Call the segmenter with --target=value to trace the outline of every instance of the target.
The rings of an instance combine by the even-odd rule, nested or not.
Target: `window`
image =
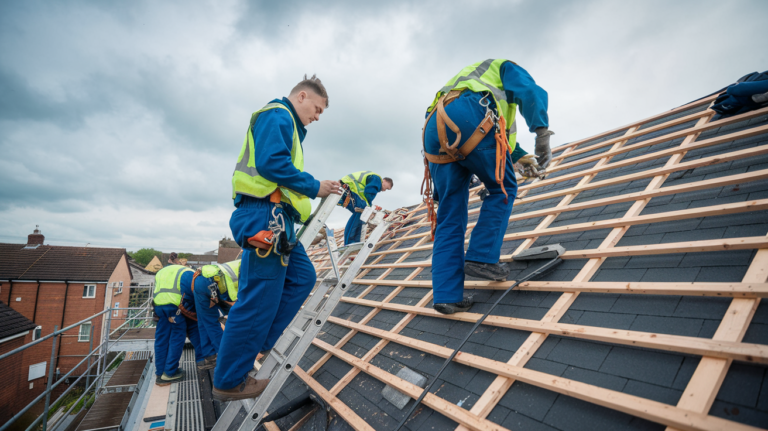
[[[120,281],[119,283],[119,287],[121,287],[122,289],[123,285],[123,281]]]
[[[83,298],[95,298],[96,289],[96,285],[84,285],[83,296]]]
[[[120,293],[122,293],[123,289],[123,281],[120,281],[119,283],[119,287],[117,292]]]
[[[90,341],[90,336],[92,324],[90,323],[84,323],[80,325],[78,340],[80,342],[86,342]]]
[[[29,381],[40,378],[44,377],[46,373],[46,368],[47,362],[41,362],[41,363],[30,365],[29,369],[28,380]]]
[[[42,330],[42,326],[38,326],[34,329],[33,334],[32,341],[38,340],[41,336]]]
[[[119,310],[114,310],[113,313],[113,317],[118,317],[119,313]],[[118,302],[116,302],[114,306],[116,309],[120,307],[120,303]]]

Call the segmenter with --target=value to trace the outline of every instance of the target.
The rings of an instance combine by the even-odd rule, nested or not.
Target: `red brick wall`
[[[6,292],[9,283],[3,283],[3,299],[8,301],[9,306],[42,327],[42,336],[51,334],[55,325],[60,329],[78,322],[103,310],[105,302],[106,284],[90,283],[97,285],[95,298],[83,298],[84,283],[40,283],[39,290],[37,283],[29,283],[13,282],[11,296],[7,296],[11,289]],[[12,369],[18,378],[14,385],[6,385],[6,381],[0,373],[0,382],[3,382],[3,393],[9,389],[15,396],[15,407],[10,411],[13,415],[46,389],[48,364],[46,368],[46,377],[28,381],[29,366],[43,362],[50,362],[52,340],[49,339],[26,350],[16,358],[8,358],[9,366],[5,367],[5,361],[0,366],[4,370]],[[79,327],[75,327],[57,338],[57,357],[56,366],[62,375],[70,371],[89,351],[89,342],[78,342]],[[93,320],[93,347],[98,346],[101,339],[103,315]],[[82,366],[73,374],[76,376],[84,372],[87,366]],[[33,341],[31,331],[25,339],[25,343]],[[0,411],[5,412],[5,408],[0,403]],[[67,386],[62,383],[59,393]],[[33,383],[33,389],[29,388],[29,383]],[[18,303],[15,298],[22,298]],[[35,313],[35,303],[38,307]]]
[[[4,383],[0,387],[0,424],[6,423],[14,414],[23,408],[27,404],[19,405],[17,392],[19,391],[22,385],[26,384],[28,374],[23,375],[19,370],[21,369],[23,360],[23,354],[17,354],[0,361],[0,381]],[[31,339],[31,333],[23,337],[17,338],[0,344],[0,354],[6,353],[23,345],[27,339]]]

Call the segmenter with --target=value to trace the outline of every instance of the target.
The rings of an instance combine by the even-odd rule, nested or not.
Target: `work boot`
[[[266,388],[270,380],[268,379],[257,380],[250,376],[248,376],[244,382],[234,388],[223,390],[214,387],[212,391],[213,398],[221,402],[255,398],[261,395]]]
[[[506,281],[510,271],[506,263],[498,263],[494,264],[470,261],[466,261],[464,269],[465,274],[470,276],[482,278],[495,281]]]
[[[166,382],[162,380],[162,375],[160,376],[156,376],[155,386],[167,386],[171,384],[171,382]]]
[[[204,358],[204,360],[197,362],[197,366],[198,370],[205,370],[214,369],[216,365],[217,357],[216,353],[215,354],[208,357]]]
[[[468,296],[460,302],[456,303],[438,303],[433,305],[433,308],[437,311],[443,314],[452,314],[458,312],[466,312],[473,305],[474,301],[472,296]]]
[[[161,386],[164,386],[172,383],[181,381],[184,377],[185,374],[184,374],[183,370],[179,369],[175,375],[169,376],[168,374],[164,373],[162,375],[159,380],[162,384],[158,384]]]

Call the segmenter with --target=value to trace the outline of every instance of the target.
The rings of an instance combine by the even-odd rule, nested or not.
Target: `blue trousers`
[[[362,228],[362,224],[360,220],[361,216],[361,213],[355,211],[355,208],[365,209],[366,204],[362,197],[350,191],[354,200],[350,199],[350,201],[345,208],[352,213],[345,227],[344,234],[344,245],[360,242]],[[343,203],[342,199],[339,203]]]
[[[226,328],[222,338],[214,376],[214,386],[219,389],[230,389],[242,383],[253,368],[255,359],[259,352],[271,349],[300,308],[315,284],[316,272],[302,245],[298,243],[291,253],[287,266],[283,266],[280,256],[273,253],[264,258],[259,257],[246,239],[267,228],[273,206],[268,200],[244,197],[230,219],[230,226],[235,240],[244,248],[239,279],[238,300],[230,311]],[[287,223],[286,229],[293,229],[292,223]]]
[[[511,158],[507,155],[504,185],[509,198],[507,202],[499,184],[495,181],[496,138],[491,133],[462,161],[444,164],[428,164],[433,179],[436,198],[439,202],[432,260],[432,268],[434,303],[459,303],[463,298],[465,260],[487,263],[498,263],[500,256],[500,250],[517,190],[517,184]],[[446,112],[460,129],[462,137],[461,146],[470,137],[485,115],[485,108],[481,106],[471,97],[472,93],[468,91],[446,107]],[[464,244],[468,215],[469,184],[472,174],[477,175],[491,194],[483,201],[477,223],[471,234],[471,239],[465,257]],[[440,147],[437,132],[435,115],[427,125],[425,133],[425,146],[428,153],[438,154]],[[448,141],[452,143],[457,135],[447,128]]]
[[[198,320],[197,324],[199,331],[201,348],[205,357],[209,357],[218,353],[223,333],[221,326],[218,320],[220,316],[220,308],[217,304],[210,308],[210,291],[207,286],[214,281],[199,275],[195,280],[195,288],[194,292],[195,306]]]
[[[200,345],[200,340],[196,322],[180,314],[177,306],[172,304],[155,306],[155,311],[159,318],[156,328],[154,349],[155,353],[156,376],[160,377],[164,373],[171,376],[177,373],[186,337],[189,338],[195,350],[196,361],[203,360]]]

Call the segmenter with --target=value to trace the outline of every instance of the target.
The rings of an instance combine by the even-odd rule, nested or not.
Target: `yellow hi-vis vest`
[[[516,144],[516,125],[515,121],[516,109],[516,104],[507,99],[503,86],[500,69],[503,64],[510,60],[500,59],[489,59],[463,68],[457,75],[450,79],[446,85],[438,91],[432,103],[426,111],[431,112],[435,107],[439,98],[452,90],[462,90],[466,89],[475,92],[489,92],[495,101],[499,114],[505,118],[509,137],[510,150],[514,151]]]
[[[349,186],[351,191],[362,197],[368,206],[370,206],[370,201],[369,203],[364,193],[368,178],[372,175],[377,176],[381,181],[381,177],[371,171],[360,171],[347,175],[340,180]]]
[[[291,155],[292,163],[298,170],[303,172],[304,166],[303,152],[299,137],[295,119],[287,107],[279,103],[270,103],[260,110],[252,114],[246,137],[242,146],[232,178],[233,191],[232,196],[233,200],[239,194],[262,198],[267,197],[279,187],[282,195],[281,201],[291,204],[296,211],[300,214],[301,222],[305,222],[309,218],[311,211],[311,204],[308,197],[272,182],[260,175],[255,165],[255,148],[252,130],[259,115],[264,112],[273,109],[284,109],[291,116],[294,128]]]
[[[182,298],[180,287],[180,279],[183,273],[188,271],[192,271],[191,269],[181,265],[170,265],[157,272],[155,279],[155,289],[153,299],[155,305],[163,305],[172,304],[178,306]]]
[[[222,294],[227,291],[230,301],[237,301],[239,277],[241,261],[240,259],[237,260],[221,264],[207,265],[203,266],[201,270],[201,276],[208,278],[219,277],[221,280],[217,280],[219,292]]]

